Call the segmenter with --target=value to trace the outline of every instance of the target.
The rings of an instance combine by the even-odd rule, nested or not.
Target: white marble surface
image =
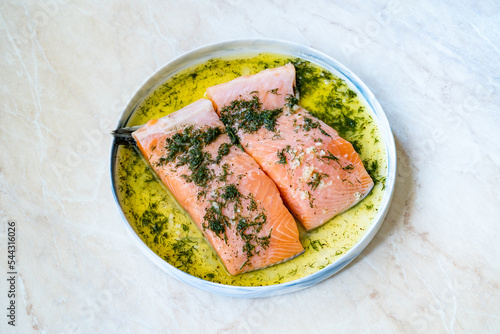
[[[394,0],[319,2],[293,1],[84,1],[53,0],[44,3],[36,1],[1,1],[0,6],[0,197],[0,332],[41,333],[368,333],[500,333],[500,14],[499,1],[412,1]],[[135,89],[155,70],[174,57],[208,43],[244,37],[270,37],[301,43],[329,54],[351,69],[373,90],[387,114],[397,142],[399,171],[394,201],[386,221],[369,247],[342,272],[313,288],[276,298],[245,300],[222,297],[194,289],[165,275],[142,255],[125,230],[111,193],[109,173],[110,132]],[[18,272],[16,328],[7,325],[7,247],[6,224],[9,219],[17,223]]]

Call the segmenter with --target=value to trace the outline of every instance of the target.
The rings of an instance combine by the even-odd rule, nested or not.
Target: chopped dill
[[[344,165],[343,170],[351,170],[355,169],[355,166],[353,164],[349,164],[345,166]]]
[[[239,139],[237,135],[237,131],[233,128],[230,126],[226,124],[226,131],[229,137],[232,144],[235,145],[239,145]]]
[[[286,106],[288,106],[291,110],[294,106],[298,105],[298,100],[295,96],[291,95],[289,95],[285,98],[286,102]]]
[[[234,184],[230,184],[224,188],[223,187],[224,191],[222,194],[222,198],[223,198],[228,201],[235,201],[239,200],[242,195]]]
[[[222,165],[222,173],[218,176],[218,180],[222,182],[226,182],[227,180],[227,176],[234,174],[231,172],[229,172],[229,165],[226,163]]]
[[[227,155],[230,153],[230,149],[232,145],[228,143],[224,143],[220,145],[218,149],[218,154],[215,160],[216,163],[218,163],[221,161],[222,157]]]
[[[204,229],[207,228],[212,231],[218,236],[221,237],[222,234],[225,234],[225,228],[228,224],[229,218],[222,214],[220,206],[216,202],[216,205],[211,205],[206,211],[204,218],[205,223],[203,224]]]
[[[357,95],[357,93],[350,89],[347,90],[347,95],[349,100],[355,98]]]
[[[312,119],[308,117],[304,117],[304,122],[302,127],[304,131],[311,131],[309,130],[318,128],[321,133],[326,136],[331,137],[328,133],[321,128],[320,123],[316,121],[316,122],[312,120]]]
[[[264,211],[258,212],[256,216],[244,216],[239,213],[242,200],[248,199],[249,203],[247,207],[248,211],[257,211],[258,207],[253,195],[246,196],[242,195],[235,184],[230,184],[215,190],[214,196],[219,199],[212,202],[205,212],[203,228],[208,229],[215,233],[218,237],[223,238],[227,244],[227,237],[226,228],[231,228],[235,224],[237,234],[243,239],[244,243],[242,250],[246,255],[248,259],[257,253],[257,246],[267,248],[269,244],[270,236],[260,237],[257,234],[261,231],[267,220],[267,216]],[[234,202],[234,216],[227,216],[223,213],[223,209],[228,207]]]
[[[339,158],[334,155],[329,151],[327,151],[327,155],[326,155],[321,158],[331,160],[337,162],[340,166]]]
[[[223,132],[219,127],[209,127],[203,134],[203,139],[206,145],[208,145],[217,139]]]
[[[327,245],[325,241],[325,243],[323,243],[318,239],[314,240],[311,240],[309,247],[313,248],[315,251],[319,251],[323,246]]]
[[[330,175],[323,173],[319,173],[315,171],[311,177],[309,182],[306,184],[310,186],[312,190],[316,190],[317,188],[320,184],[322,180],[323,179],[328,177]]]
[[[282,112],[282,109],[267,110],[262,109],[262,105],[259,101],[258,96],[254,96],[251,101],[241,100],[235,100],[221,110],[221,120],[236,136],[236,125],[238,130],[241,130],[246,133],[253,133],[259,130],[263,127],[269,131],[275,131],[276,120]]]
[[[286,147],[281,150],[278,150],[277,152],[277,156],[279,160],[275,162],[278,164],[287,164],[287,159],[285,154],[284,153],[290,149],[290,145],[287,145]]]
[[[196,251],[196,241],[188,237],[184,237],[170,244],[173,251],[176,255],[176,267],[188,269],[189,265],[194,263],[193,259],[194,253]],[[167,261],[169,260],[165,257]]]
[[[321,70],[315,67],[308,61],[297,58],[291,61],[295,68],[296,72],[296,87],[299,92],[300,96],[308,95],[316,90],[318,86],[322,81],[326,79],[328,80],[332,78],[331,74],[325,71],[321,71]]]
[[[204,130],[196,129],[192,126],[186,127],[182,132],[175,133],[172,137],[167,138],[165,148],[168,153],[166,157],[162,157],[157,161],[160,163],[177,161],[176,167],[187,165],[192,174],[181,175],[188,182],[192,182],[201,187],[206,187],[209,181],[213,179],[213,172],[208,166],[213,162],[210,153],[203,151],[203,148],[217,139],[223,132],[219,127],[210,127]]]
[[[363,163],[367,172],[374,182],[374,184],[382,183],[383,185],[383,189],[385,189],[385,183],[386,177],[381,176],[379,172],[379,165],[378,160],[371,160],[373,161],[366,160],[368,161],[363,161]]]
[[[250,211],[256,211],[257,209],[257,204],[254,198],[253,194],[251,194],[249,195],[250,199],[250,202],[247,208]]]

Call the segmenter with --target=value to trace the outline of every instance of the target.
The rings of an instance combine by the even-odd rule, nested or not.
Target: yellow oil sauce
[[[385,146],[375,121],[362,100],[344,81],[332,74],[306,61],[288,56],[272,54],[256,54],[224,59],[214,59],[183,71],[168,80],[148,96],[128,121],[127,126],[140,125],[151,119],[160,118],[203,97],[207,87],[231,80],[242,75],[253,74],[265,69],[280,66],[292,61],[297,69],[297,89],[300,94],[299,104],[337,130],[342,137],[353,143],[375,183],[372,192],[357,205],[310,232],[306,232],[299,224],[301,242],[305,249],[303,254],[289,261],[267,268],[234,276],[229,275],[215,253],[189,216],[170,193],[156,177],[137,149],[131,146],[122,146],[118,148],[116,168],[116,181],[118,196],[126,217],[142,240],[158,255],[177,268],[196,277],[219,283],[242,286],[257,286],[277,284],[298,279],[322,269],[337,260],[358,242],[372,223],[380,207],[385,188],[384,184],[387,167]]]

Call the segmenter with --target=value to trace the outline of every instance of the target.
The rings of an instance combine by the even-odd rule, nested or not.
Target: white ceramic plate
[[[189,52],[169,62],[155,73],[139,88],[126,107],[118,123],[117,128],[124,127],[128,120],[145,98],[166,80],[182,70],[214,58],[260,52],[283,54],[301,58],[316,64],[343,79],[359,94],[363,97],[374,116],[383,138],[387,154],[387,173],[385,185],[385,190],[380,208],[372,224],[361,239],[338,260],[318,271],[305,277],[292,281],[274,285],[264,286],[234,286],[210,282],[190,275],[178,269],[171,265],[155,253],[142,241],[124,215],[117,193],[115,178],[115,169],[117,149],[117,143],[113,142],[111,154],[111,179],[115,198],[123,218],[127,230],[148,259],[152,261],[167,273],[176,278],[195,287],[211,292],[234,297],[264,297],[292,292],[312,286],[330,277],[339,271],[359,255],[372,239],[379,229],[388,211],[394,190],[396,170],[396,152],[394,140],[388,121],[380,105],[372,93],[360,79],[340,63],[323,53],[301,45],[278,40],[264,39],[247,39],[227,41],[206,46]]]

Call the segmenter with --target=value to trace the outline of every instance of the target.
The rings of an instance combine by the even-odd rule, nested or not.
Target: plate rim
[[[248,51],[248,53],[264,52],[288,54],[305,59],[329,70],[333,68],[335,72],[340,72],[344,78],[358,90],[377,118],[377,124],[384,139],[387,156],[387,166],[386,187],[380,208],[363,237],[342,256],[326,267],[304,277],[287,282],[265,286],[236,286],[208,281],[189,274],[173,266],[149,248],[146,244],[137,234],[125,216],[117,194],[115,179],[116,155],[118,146],[115,138],[112,142],[110,168],[111,185],[114,198],[126,229],[146,257],[167,273],[178,280],[200,289],[210,292],[232,297],[257,298],[279,295],[289,293],[303,289],[319,283],[333,276],[355,259],[373,239],[386,217],[394,194],[397,166],[397,155],[394,137],[386,115],[377,99],[363,81],[345,66],[330,56],[313,48],[296,43],[278,39],[264,38],[247,38],[221,41],[209,44],[193,49],[174,58],[166,63],[150,75],[136,90],[120,115],[116,128],[124,127],[136,109],[149,94],[171,76],[186,68],[219,56],[214,53],[243,54],[245,52],[234,52],[237,47],[261,47],[266,46],[270,49]],[[300,55],[293,54],[284,50],[270,50],[274,48],[283,48],[289,50],[296,50]],[[208,58],[209,54],[215,54]],[[190,59],[195,61],[190,63]]]

